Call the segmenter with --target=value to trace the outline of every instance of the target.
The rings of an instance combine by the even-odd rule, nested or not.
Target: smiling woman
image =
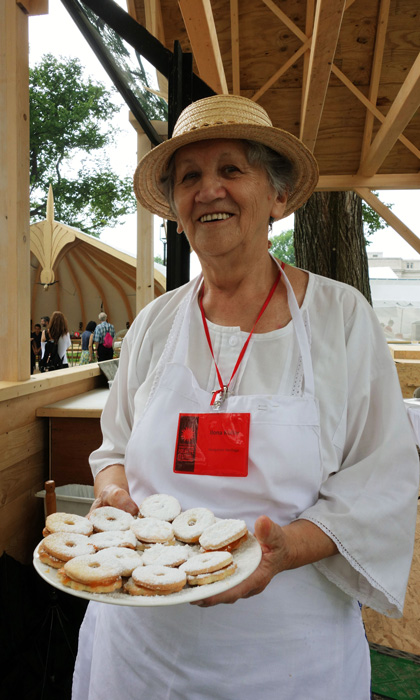
[[[178,220],[178,233],[185,232],[192,249],[197,253],[203,267],[207,265],[209,256],[225,256],[224,264],[231,264],[226,254],[241,255],[242,264],[250,268],[256,261],[255,257],[261,249],[260,238],[267,239],[267,231],[270,219],[281,219],[286,205],[287,192],[278,193],[270,183],[265,169],[260,166],[250,165],[245,145],[240,141],[220,139],[182,147],[175,153],[173,200],[174,211]]]
[[[246,155],[248,163],[253,166],[259,166],[265,170],[271,184],[278,193],[291,192],[294,186],[293,169],[292,165],[289,160],[274,151],[268,147],[256,142],[244,139],[242,142],[246,149]],[[166,198],[173,209],[173,192],[175,179],[175,160],[173,155],[169,161],[167,169],[161,178],[161,186]]]
[[[119,699],[122,686],[128,700],[143,697],[200,700],[280,700],[371,699],[369,650],[361,620],[359,601],[392,617],[401,615],[413,547],[418,485],[418,457],[402,400],[395,367],[371,307],[354,288],[281,263],[268,254],[269,221],[287,216],[306,201],[317,183],[317,166],[312,154],[291,134],[273,127],[265,111],[256,102],[237,96],[220,95],[190,104],[179,117],[173,137],[150,151],[139,164],[134,177],[137,199],[153,213],[176,220],[200,259],[203,275],[155,300],[139,314],[125,338],[118,372],[102,417],[103,445],[90,456],[96,495],[94,506],[117,506],[135,515],[139,504],[151,494],[166,493],[178,498],[185,509],[206,508],[220,518],[244,521],[254,532],[263,554],[258,568],[238,585],[189,606],[116,610],[113,605],[90,605],[81,631],[72,700],[95,700],[106,686],[109,700]],[[267,147],[269,164],[248,141]]]

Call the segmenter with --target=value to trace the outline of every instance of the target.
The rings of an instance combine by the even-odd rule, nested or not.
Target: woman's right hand
[[[91,511],[99,507],[110,506],[123,510],[130,513],[134,516],[138,514],[139,509],[136,503],[131,498],[128,492],[117,484],[110,483],[97,495],[91,507]]]
[[[128,483],[125,474],[125,470],[123,464],[113,464],[98,473],[95,479],[95,499],[92,505],[91,510],[104,506],[111,506],[128,512],[134,516],[138,514],[139,509],[137,505],[130,496]]]

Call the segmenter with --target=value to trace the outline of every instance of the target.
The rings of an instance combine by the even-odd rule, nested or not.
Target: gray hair
[[[278,195],[283,196],[286,192],[289,196],[293,192],[295,177],[293,170],[293,165],[289,159],[261,143],[250,140],[241,139],[240,141],[245,145],[247,152],[247,160],[250,165],[260,167],[265,170],[269,181]],[[175,152],[169,160],[167,169],[162,175],[160,181],[160,187],[172,210],[175,213],[173,194],[175,174]]]
[[[107,320],[107,314],[104,312],[100,312],[98,316],[98,319],[101,323]]]

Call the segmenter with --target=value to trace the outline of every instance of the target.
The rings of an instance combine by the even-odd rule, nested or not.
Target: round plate
[[[88,600],[118,605],[123,605],[135,607],[144,607],[182,604],[204,599],[231,589],[252,574],[259,564],[262,554],[261,548],[257,540],[252,534],[248,532],[248,538],[239,548],[232,553],[237,569],[234,574],[223,580],[205,585],[191,587],[187,586],[179,592],[162,596],[133,596],[119,591],[101,594],[75,590],[62,584],[59,580],[56,569],[41,562],[38,553],[39,543],[34,552],[33,563],[39,575],[52,586],[68,594]]]

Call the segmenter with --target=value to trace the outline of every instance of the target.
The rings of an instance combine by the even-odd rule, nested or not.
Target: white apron
[[[73,700],[208,700],[326,700],[370,700],[369,653],[358,604],[318,572],[311,564],[276,576],[262,594],[227,605],[204,609],[190,605],[156,608],[130,608],[91,603],[81,630],[73,687]],[[137,503],[156,491],[176,495],[185,509],[197,506],[209,507],[220,517],[244,518],[252,532],[256,517],[265,514],[282,526],[290,522],[317,500],[321,479],[319,414],[314,385],[310,348],[301,313],[288,280],[283,272],[291,314],[303,364],[304,388],[301,396],[264,395],[228,396],[221,411],[251,413],[248,477],[220,477],[172,473],[179,413],[210,412],[211,394],[201,389],[186,363],[191,309],[196,304],[200,280],[180,308],[161,359],[160,370],[143,414],[135,426],[126,450],[126,471],[132,497]]]

